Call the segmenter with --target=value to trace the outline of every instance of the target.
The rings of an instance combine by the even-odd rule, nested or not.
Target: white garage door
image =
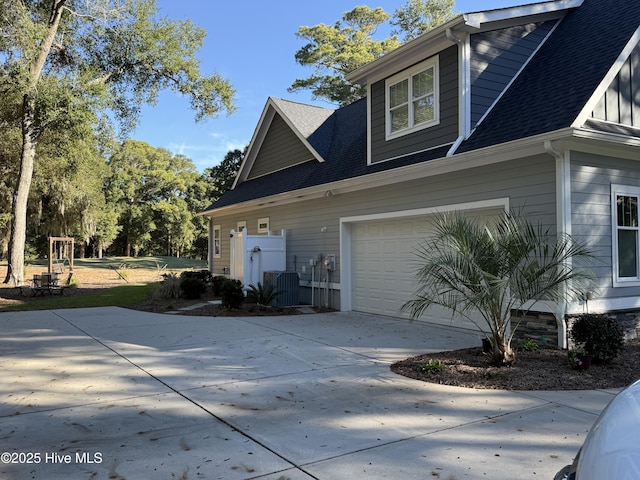
[[[401,306],[413,297],[416,289],[415,272],[418,265],[414,250],[432,231],[433,225],[427,216],[358,222],[352,226],[352,242],[351,247],[352,263],[352,308],[357,311],[407,318],[410,316],[401,311]],[[460,316],[453,317],[451,311],[433,306],[419,320],[465,328],[477,329],[470,321]],[[499,215],[501,211],[493,211],[472,212],[470,216],[485,219]]]

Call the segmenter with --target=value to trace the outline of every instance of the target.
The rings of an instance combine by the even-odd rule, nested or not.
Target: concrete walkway
[[[422,383],[392,374],[388,367],[393,361],[417,354],[480,344],[476,333],[371,315],[338,313],[276,317],[222,318],[161,315],[116,308],[0,313],[0,451],[0,479],[37,479],[331,479],[550,479],[562,466],[570,462],[600,410],[607,404],[616,391],[566,392],[517,392],[473,390]]]

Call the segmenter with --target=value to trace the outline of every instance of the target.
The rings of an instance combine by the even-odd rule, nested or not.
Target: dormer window
[[[390,139],[439,124],[438,59],[437,55],[425,61],[386,80],[386,138]]]

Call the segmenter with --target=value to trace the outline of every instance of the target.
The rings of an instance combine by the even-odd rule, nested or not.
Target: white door
[[[426,216],[382,220],[366,221],[353,224],[351,249],[352,261],[352,310],[391,316],[409,318],[408,314],[401,311],[402,304],[413,298],[416,288],[415,273],[419,263],[414,251],[433,230],[432,219]],[[419,320],[477,330],[476,326],[470,321],[458,315],[454,317],[451,311],[435,306],[428,309]],[[469,215],[482,218],[499,215],[501,211],[493,211],[474,212]],[[482,326],[482,320],[474,314],[474,320]]]

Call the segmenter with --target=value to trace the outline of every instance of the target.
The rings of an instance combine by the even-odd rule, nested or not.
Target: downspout
[[[548,140],[544,142],[545,152],[555,158],[556,168],[556,204],[557,230],[558,234],[571,235],[572,231],[571,224],[571,196],[570,173],[570,163],[565,151],[559,151],[555,149],[553,143]],[[558,325],[558,346],[564,349],[568,348],[566,315],[567,313],[567,301],[565,296],[565,300],[556,305],[554,314]],[[565,266],[570,268],[570,264]]]
[[[457,37],[450,27],[445,32],[447,38],[458,46],[458,57],[460,84],[459,97],[459,136],[447,153],[447,156],[453,156],[461,144],[470,135],[470,57],[469,53],[470,49],[469,40],[468,34],[461,38]]]

